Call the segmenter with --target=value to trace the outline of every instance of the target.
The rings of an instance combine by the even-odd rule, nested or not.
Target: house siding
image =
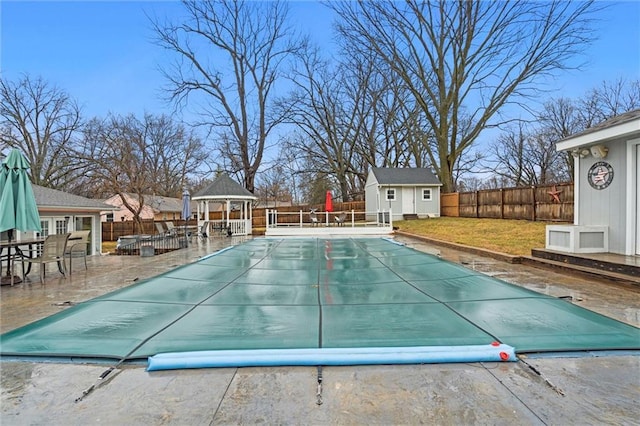
[[[374,221],[376,219],[375,215],[378,208],[378,201],[377,197],[379,196],[378,189],[378,183],[373,174],[369,171],[365,185],[365,202],[366,220],[370,221]]]
[[[440,217],[440,187],[421,186],[417,186],[416,189],[416,212],[420,218],[433,217]],[[422,189],[431,189],[432,192],[430,201],[422,200]]]
[[[584,131],[555,143],[558,150],[572,153],[576,167],[574,179],[576,191],[574,201],[575,215],[574,224],[563,229],[561,225],[547,226],[547,248],[553,232],[567,234],[570,238],[567,246],[561,245],[558,249],[562,251],[575,252],[582,249],[582,237],[585,233],[608,234],[603,240],[607,243],[594,248],[601,251],[627,255],[640,254],[640,222],[638,218],[638,205],[640,205],[640,175],[638,171],[640,135],[640,108],[611,118]],[[604,161],[613,168],[613,178],[608,187],[600,190],[591,187],[588,178],[589,169],[598,161]],[[608,149],[607,155],[602,159],[593,157],[599,144]],[[594,240],[587,240],[587,245],[594,245]]]
[[[380,206],[379,210],[383,210],[387,211],[391,210],[392,214],[393,221],[402,220],[402,212],[403,192],[400,186],[389,185],[385,185],[380,187]],[[393,202],[386,199],[386,195],[387,189],[395,189],[396,198]]]
[[[609,252],[624,254],[626,239],[626,197],[627,191],[626,184],[627,180],[626,159],[626,140],[617,140],[606,144],[609,149],[606,159],[596,159],[591,156],[580,160],[578,176],[580,189],[578,225],[607,225],[609,230]],[[598,190],[591,187],[588,181],[588,172],[591,166],[598,161],[605,161],[613,167],[614,177],[610,185],[606,189]]]

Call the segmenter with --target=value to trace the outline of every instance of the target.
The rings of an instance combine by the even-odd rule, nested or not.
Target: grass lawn
[[[499,252],[514,255],[531,255],[531,248],[545,248],[545,226],[550,223],[519,220],[486,219],[441,217],[436,218],[393,222],[402,231],[436,239]]]
[[[114,253],[117,242],[115,241],[103,241],[102,244],[102,253]]]

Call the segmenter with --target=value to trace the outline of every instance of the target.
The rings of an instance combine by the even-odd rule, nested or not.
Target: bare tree
[[[562,165],[566,157],[565,153],[557,152],[555,148],[556,139],[553,133],[546,131],[543,127],[529,132],[524,122],[520,121],[517,126],[512,126],[498,137],[497,141],[491,145],[492,157],[488,162],[495,164],[492,168],[494,175],[511,186],[521,187],[519,186],[542,185],[550,183],[566,182],[569,178]]]
[[[253,192],[256,173],[262,162],[268,138],[274,127],[281,123],[283,116],[271,115],[270,102],[273,96],[283,68],[289,55],[304,47],[302,41],[292,39],[292,32],[285,24],[288,11],[286,2],[218,1],[208,0],[204,1],[182,1],[188,16],[187,22],[161,24],[156,21],[153,25],[160,45],[179,55],[173,67],[163,71],[169,83],[170,99],[180,105],[192,100],[191,105],[198,110],[202,118],[201,124],[207,125],[220,138],[217,147],[232,173],[241,173],[246,188]]]
[[[91,195],[103,197],[119,195],[123,204],[132,214],[136,223],[142,230],[141,212],[146,204],[145,195],[160,195],[174,197],[179,197],[187,182],[188,176],[204,157],[201,143],[168,117],[147,115],[142,119],[137,119],[134,115],[122,116],[111,115],[103,120],[93,119],[85,126],[83,144],[75,154],[89,166],[86,175],[87,185],[95,192]],[[134,202],[130,202],[128,196],[134,197]]]
[[[184,125],[176,122],[166,115],[155,116],[146,114],[143,121],[150,162],[148,171],[152,180],[155,184],[153,189],[155,194],[170,197],[180,197],[189,180],[210,172],[205,166],[210,155],[204,148],[203,143],[192,131],[188,131]]]
[[[603,81],[600,86],[592,89],[583,97],[577,101],[578,106],[576,110],[582,128],[585,129],[597,124],[617,115],[636,109],[640,108],[640,79],[628,80],[623,78],[619,78],[613,81]]]
[[[510,186],[515,186],[517,187],[531,184],[535,179],[535,172],[528,160],[527,137],[524,122],[519,122],[516,128],[511,128],[499,136],[496,142],[492,144],[490,148],[495,159],[496,166],[492,169],[497,176],[508,180]]]
[[[281,162],[277,162],[273,166],[263,171],[259,174],[258,183],[256,186],[256,193],[259,203],[266,207],[278,207],[279,203],[284,202],[291,202],[293,198],[291,191],[291,175],[287,173],[285,164]]]
[[[299,131],[298,137],[290,140],[290,142],[298,142],[291,146],[306,159],[307,173],[311,176],[330,175],[336,182],[343,199],[347,198],[350,191],[348,184],[347,175],[354,172],[352,168],[357,151],[356,141],[363,130],[359,108],[365,97],[362,92],[354,94],[347,100],[345,80],[340,76],[348,70],[341,67],[333,70],[327,61],[321,56],[318,48],[300,55],[300,66],[293,79],[295,89],[292,98],[288,100],[289,118]]]
[[[148,171],[150,162],[143,129],[140,122],[132,115],[124,117],[112,115],[103,120],[95,118],[89,121],[84,130],[83,148],[78,153],[79,157],[91,165],[88,174],[103,196],[119,195],[125,207],[131,212],[139,229],[144,229],[140,215],[145,205],[144,195],[148,194],[153,181]],[[130,202],[128,194],[138,197],[134,202]]]
[[[599,86],[590,90],[582,97],[576,100],[565,98],[555,98],[545,102],[542,111],[536,115],[539,128],[533,132],[543,138],[547,138],[553,146],[557,142],[615,116],[635,109],[640,108],[640,80],[626,80],[621,77],[611,82],[605,81]],[[572,180],[574,175],[574,159],[569,152],[560,154],[560,160],[554,163],[557,168],[552,174],[558,178],[567,181]]]
[[[75,101],[65,92],[40,78],[33,78],[25,74],[20,80],[13,82],[3,78],[0,82],[0,142],[3,146],[20,149],[29,161],[31,180],[35,184],[58,189],[66,189],[79,173],[79,164],[75,163],[70,153],[82,123],[80,110]]]
[[[445,0],[429,1],[410,0],[406,2],[379,1],[348,1],[329,3],[340,16],[339,31],[363,51],[373,50],[405,83],[432,129],[435,145],[427,151],[446,192],[455,190],[454,171],[461,154],[472,145],[483,129],[500,124],[497,120],[500,109],[510,102],[519,102],[539,92],[539,78],[567,68],[569,60],[584,49],[591,38],[592,28],[589,24],[589,14],[594,8],[591,2],[568,2],[561,0],[544,2],[454,1]],[[463,133],[460,127],[462,110],[468,121]]]
[[[567,98],[557,98],[544,103],[543,110],[537,116],[537,122],[540,127],[536,132],[545,134],[549,139],[554,148],[556,142],[585,129],[588,121],[584,118],[590,114],[586,111],[582,111],[575,101]],[[565,176],[569,177],[564,181],[571,181],[574,171],[574,160],[570,153],[564,153],[559,155],[557,164],[558,168],[557,173],[560,176]]]
[[[345,200],[362,199],[368,170],[372,167],[383,166],[393,167],[415,163],[420,164],[420,152],[408,144],[416,143],[414,136],[423,134],[412,127],[418,125],[415,110],[405,99],[407,94],[402,82],[381,62],[375,60],[375,51],[365,55],[351,49],[346,43],[342,48],[341,62],[336,63],[325,59],[318,48],[301,53],[298,67],[292,78],[295,89],[287,104],[291,123],[298,127],[298,137],[289,140],[289,144],[305,161],[308,178],[319,179],[322,174],[327,175],[329,179],[320,179],[321,184],[333,180],[340,199]]]

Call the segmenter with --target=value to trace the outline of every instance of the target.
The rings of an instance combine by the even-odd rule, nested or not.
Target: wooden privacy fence
[[[456,217],[460,217],[459,206],[460,193],[455,193],[445,193],[441,194],[440,201],[440,216]]]
[[[522,219],[536,221],[550,221],[573,222],[574,208],[574,186],[572,182],[564,184],[497,189],[445,194],[441,195],[441,216],[464,217],[510,219]]]

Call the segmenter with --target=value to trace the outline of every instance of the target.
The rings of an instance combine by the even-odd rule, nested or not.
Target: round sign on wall
[[[592,165],[588,172],[588,181],[591,186],[595,189],[600,190],[607,188],[611,183],[613,179],[614,175],[614,171],[612,166],[608,163],[603,161],[599,161]]]

